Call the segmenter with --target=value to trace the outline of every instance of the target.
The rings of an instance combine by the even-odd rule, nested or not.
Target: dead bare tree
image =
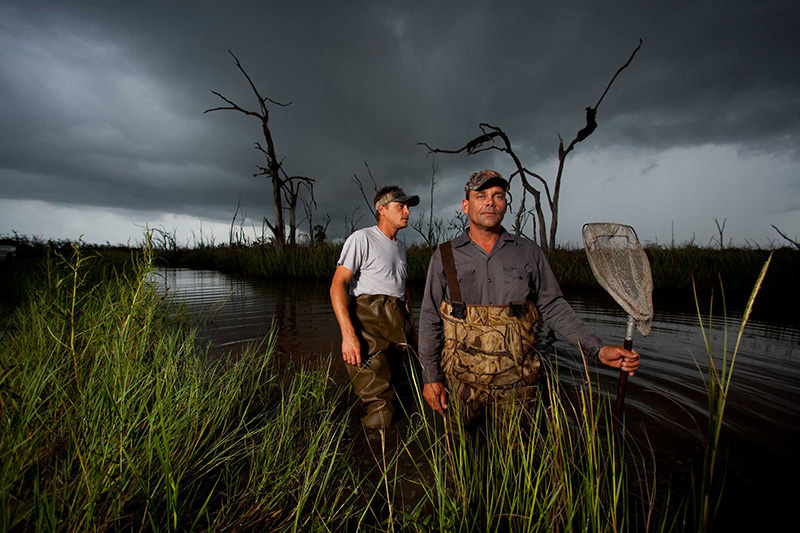
[[[301,191],[301,187],[304,187],[313,200],[313,188],[314,180],[304,176],[287,176],[282,168],[281,171],[284,175],[283,183],[285,199],[287,203],[289,211],[289,242],[290,246],[296,246],[296,235],[298,223],[296,216],[297,206]]]
[[[717,218],[715,218],[714,221],[718,231],[719,235],[719,249],[725,249],[724,238],[724,231],[727,220],[727,218],[724,219],[721,226]]]
[[[174,228],[171,232],[167,230],[163,226],[159,227],[149,228],[146,230],[149,232],[154,250],[175,251],[178,249],[176,233],[178,228]]]
[[[246,246],[247,241],[244,230],[244,223],[246,219],[246,211],[242,216],[237,230],[235,226],[237,218],[239,217],[239,212],[241,209],[241,194],[237,202],[237,207],[233,216],[232,219],[229,231],[229,247]]]
[[[311,188],[309,200],[304,197],[300,198],[306,217],[304,219],[308,221],[309,233],[308,231],[309,240],[309,244],[313,245],[315,241],[313,218],[313,211],[318,208]]]
[[[460,210],[456,210],[452,218],[447,221],[447,230],[449,238],[454,238],[463,233],[468,229],[469,223],[467,215]]]
[[[775,225],[771,225],[780,235],[782,237],[800,251],[800,242],[794,240],[790,238],[785,234],[777,227]]]
[[[431,172],[430,203],[430,207],[427,231],[424,227],[424,223],[426,212],[422,211],[419,218],[410,224],[411,228],[415,230],[423,239],[427,247],[436,247],[444,233],[444,222],[434,216],[434,195],[436,182],[435,179],[436,171],[435,156],[433,156]]]
[[[205,110],[204,113],[223,110],[231,110],[256,118],[260,121],[266,148],[258,142],[254,143],[255,148],[263,154],[266,160],[266,166],[256,166],[260,170],[254,176],[264,175],[271,180],[273,196],[273,203],[275,222],[271,223],[266,216],[264,221],[274,236],[273,243],[281,249],[286,243],[286,230],[284,220],[284,199],[288,200],[290,212],[290,243],[295,244],[296,227],[295,220],[295,214],[300,187],[299,182],[304,182],[308,188],[313,183],[313,179],[301,176],[295,176],[289,177],[283,169],[283,161],[278,160],[272,135],[269,124],[269,109],[266,102],[282,107],[288,107],[292,102],[284,104],[263,96],[258,89],[235,55],[229,50],[230,54],[233,58],[237,67],[247,80],[258,101],[259,111],[252,111],[241,107],[217,91],[211,91],[229,105]]]
[[[507,135],[501,128],[485,123],[479,125],[482,133],[457,150],[433,148],[426,143],[418,143],[427,148],[430,153],[464,154],[471,155],[490,150],[495,150],[506,153],[512,158],[516,169],[509,178],[510,183],[517,175],[521,179],[524,191],[530,192],[534,199],[539,232],[539,244],[546,251],[555,247],[557,230],[560,194],[564,166],[568,155],[572,152],[576,144],[588,138],[595,130],[597,126],[596,118],[597,110],[617,77],[632,61],[643,44],[640,38],[639,43],[625,64],[618,69],[595,105],[586,109],[586,125],[580,130],[566,148],[559,133],[558,157],[559,163],[554,182],[552,193],[547,181],[540,175],[527,169],[516,154]],[[544,190],[551,215],[549,233],[545,221],[540,190],[531,183],[530,178],[538,182]],[[526,211],[525,204],[525,195],[523,194],[515,223],[516,234],[521,234],[522,213]],[[500,145],[494,143],[502,141]]]
[[[322,243],[326,242],[327,238],[327,229],[331,221],[331,217],[328,213],[324,218],[325,224],[324,226],[320,224],[314,225],[313,229],[314,231],[314,243]]]
[[[365,191],[364,186],[357,174],[354,173],[354,177],[352,181],[356,184],[364,200],[368,210],[372,213],[373,217],[377,220],[378,216],[374,208],[374,204],[369,200]],[[378,188],[375,180],[368,165],[367,161],[363,161],[373,185],[373,195],[377,192]]]
[[[356,219],[356,212],[361,208],[358,206],[354,208],[350,216],[345,215],[345,232],[347,236],[351,235],[356,229],[357,225],[360,221],[366,214],[362,214]]]
[[[439,243],[434,242],[434,193],[436,181],[435,180],[436,170],[435,155],[432,156],[431,175],[430,200],[430,210],[428,228],[428,237],[427,239],[429,246],[434,246]]]
[[[419,218],[411,223],[410,227],[416,231],[423,239],[426,247],[435,248],[439,243],[443,235],[445,234],[444,221],[434,216],[430,221],[427,230],[424,227],[424,220],[426,212],[422,211]]]

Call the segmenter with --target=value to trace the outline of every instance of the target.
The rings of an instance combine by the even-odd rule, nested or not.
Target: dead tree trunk
[[[426,247],[431,248],[437,247],[442,236],[443,230],[443,221],[434,215],[434,197],[436,181],[435,178],[437,170],[435,160],[434,155],[431,167],[430,207],[428,215],[428,226],[426,231],[424,228],[424,220],[426,214],[424,210],[420,213],[420,218],[409,226],[413,229],[424,239]]]
[[[299,190],[299,185],[293,186],[291,181],[297,179],[313,182],[310,178],[300,177],[288,177],[282,168],[282,162],[278,160],[269,124],[269,110],[267,102],[283,107],[289,106],[291,102],[284,104],[266,97],[262,96],[250,77],[234,54],[229,51],[235,62],[237,67],[247,80],[258,101],[259,106],[258,111],[244,109],[218,92],[211,91],[229,105],[208,109],[204,113],[222,110],[233,110],[257,118],[260,122],[266,148],[259,143],[255,143],[255,148],[263,154],[266,160],[266,166],[258,166],[260,171],[253,176],[264,175],[271,181],[273,194],[274,224],[265,216],[264,221],[272,232],[275,246],[282,248],[286,243],[286,231],[284,219],[284,212],[283,195],[286,190],[290,203],[290,239],[294,244],[296,231],[296,227],[294,223],[297,200],[296,193],[291,192],[295,189]]]
[[[298,202],[300,198],[301,191],[301,187],[305,186],[313,200],[313,186],[314,180],[304,176],[288,176],[281,170],[284,176],[283,183],[285,198],[289,212],[289,245],[293,247],[296,245],[296,236],[298,223],[296,215]]]
[[[561,183],[565,161],[567,156],[574,148],[577,143],[581,142],[594,132],[597,126],[596,118],[597,110],[617,77],[621,72],[629,66],[642,45],[642,40],[639,38],[639,43],[625,64],[618,69],[608,84],[595,106],[586,108],[586,126],[579,131],[565,150],[563,146],[563,141],[559,135],[559,141],[558,156],[559,162],[551,205],[550,247],[555,248],[556,235],[558,223],[558,213]]]
[[[716,218],[714,219],[719,235],[719,248],[723,250],[725,246],[724,241],[724,231],[727,220],[727,218],[725,218],[720,226],[718,219]]]

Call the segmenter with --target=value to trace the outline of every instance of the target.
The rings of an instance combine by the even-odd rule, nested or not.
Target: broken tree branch
[[[777,227],[775,225],[771,225],[781,236],[782,237],[790,243],[800,250],[800,243],[790,238],[785,234]]]

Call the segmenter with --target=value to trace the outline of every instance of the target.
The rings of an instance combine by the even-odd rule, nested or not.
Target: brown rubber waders
[[[413,321],[402,299],[384,295],[368,295],[364,294],[350,301],[350,315],[357,335],[361,343],[362,367],[346,364],[354,391],[360,397],[365,414],[361,419],[362,425],[369,428],[384,428],[390,426],[395,409],[392,403],[394,392],[392,384],[392,373],[400,371],[407,342],[413,342]]]

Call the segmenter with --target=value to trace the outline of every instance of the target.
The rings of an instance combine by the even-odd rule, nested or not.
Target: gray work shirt
[[[488,254],[477,244],[471,240],[467,231],[452,241],[452,248],[462,299],[466,305],[504,305],[512,302],[533,301],[544,323],[557,332],[565,340],[574,346],[580,345],[587,356],[596,356],[604,344],[596,335],[587,328],[564,298],[557,281],[540,247],[528,238],[511,235],[503,228],[500,237]],[[423,370],[423,383],[443,382],[445,378],[440,366],[441,351],[443,346],[443,324],[438,310],[443,299],[451,300],[441,259],[441,252],[438,248],[432,256],[428,270],[420,317],[419,334],[419,355]]]

